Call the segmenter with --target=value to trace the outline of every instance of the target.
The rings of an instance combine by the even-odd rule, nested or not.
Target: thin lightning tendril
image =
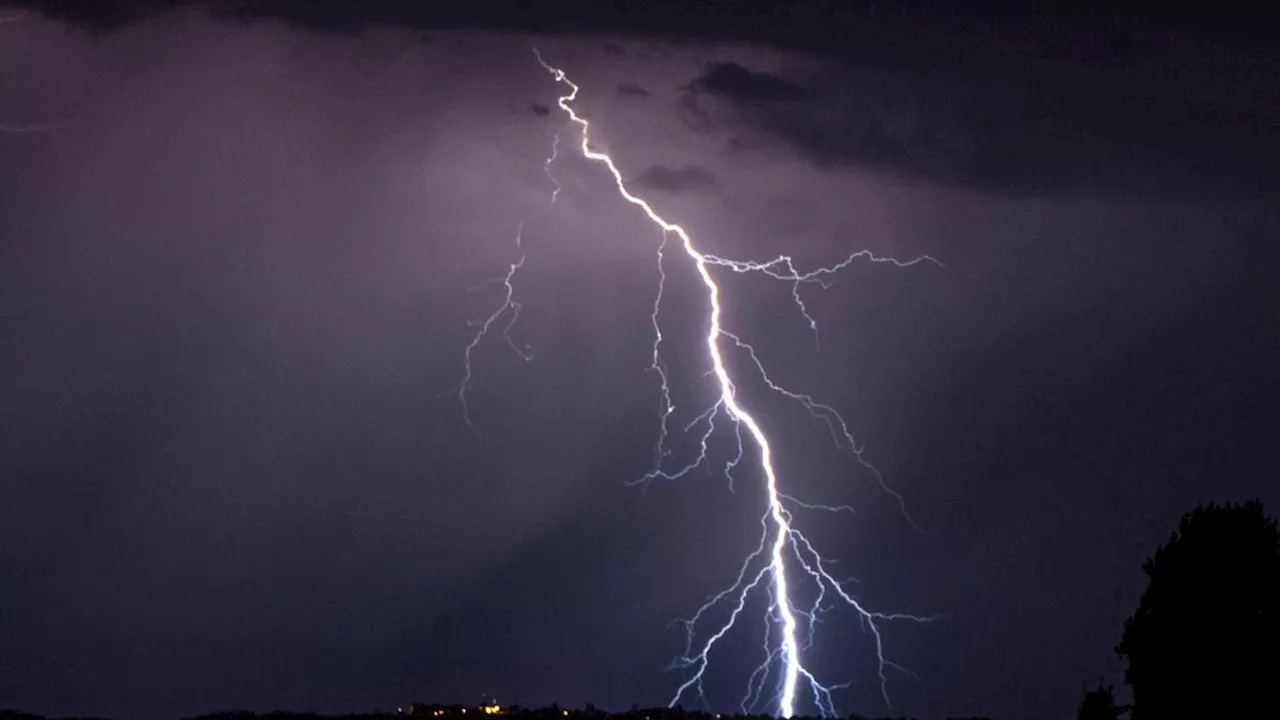
[[[550,156],[544,161],[544,172],[548,178],[554,185],[550,200],[551,204],[554,204],[562,188],[559,182],[552,172],[551,167],[558,157],[558,153],[560,138],[560,132],[558,131],[553,135],[552,150]]]
[[[53,121],[19,125],[0,123],[0,133],[18,135],[55,132],[69,125],[68,121]],[[29,12],[25,10],[20,10],[14,13],[0,16],[0,26],[18,22],[30,16]]]
[[[783,255],[766,262],[730,260],[710,254],[705,255],[706,263],[729,268],[737,273],[759,272],[771,278],[791,282],[793,299],[814,336],[815,346],[819,341],[817,321],[809,312],[800,294],[801,284],[815,284],[827,290],[835,283],[834,275],[846,268],[856,260],[864,259],[874,263],[886,263],[905,268],[924,262],[932,263],[941,267],[941,263],[927,254],[908,261],[902,261],[889,257],[877,256],[867,249],[853,253],[841,263],[828,267],[822,267],[807,273],[802,273],[797,270],[791,257]]]
[[[0,133],[17,134],[28,134],[52,132],[63,128],[67,126],[68,122],[50,122],[25,125],[10,125],[0,123]]]
[[[359,80],[368,87],[377,88],[386,84],[398,70],[410,60],[423,42],[426,35],[422,32],[418,32],[411,41],[408,48],[380,74],[381,78],[374,78],[367,75],[352,63],[351,68]]]
[[[495,284],[502,284],[505,290],[504,302],[482,321],[469,323],[479,329],[464,349],[464,378],[456,389],[456,393],[462,406],[464,420],[469,425],[473,425],[466,393],[470,386],[473,375],[472,364],[472,353],[497,322],[506,314],[508,320],[501,332],[507,344],[519,357],[527,362],[533,359],[532,348],[527,345],[520,347],[512,338],[510,334],[519,317],[522,305],[514,297],[515,291],[513,281],[515,274],[523,265],[527,256],[522,253],[518,260],[509,265],[507,273],[502,278],[494,278],[471,289],[480,289]],[[520,222],[515,241],[517,247],[522,249],[524,223]]]
[[[541,66],[570,91],[558,98],[557,105],[581,131],[580,151],[586,159],[602,164],[612,176],[619,196],[642,211],[663,233],[658,249],[659,284],[652,315],[655,336],[651,365],[661,380],[662,411],[655,469],[638,481],[678,478],[707,461],[707,448],[721,414],[734,424],[739,454],[724,467],[727,478],[743,457],[742,427],[758,452],[768,503],[762,518],[759,545],[746,557],[732,585],[709,598],[689,619],[680,620],[686,632],[686,649],[671,665],[688,673],[669,703],[674,706],[688,694],[706,701],[703,682],[712,651],[732,628],[747,605],[750,594],[768,578],[769,604],[765,617],[764,660],[750,675],[742,702],[744,711],[761,704],[766,684],[776,669],[779,691],[770,698],[783,718],[793,716],[801,684],[807,685],[814,704],[823,715],[836,716],[832,693],[847,684],[824,686],[802,662],[801,652],[810,646],[826,600],[830,595],[855,611],[874,637],[882,696],[889,706],[886,668],[902,669],[884,657],[880,622],[902,620],[925,622],[934,618],[868,610],[827,571],[822,557],[794,524],[786,503],[809,509],[853,512],[851,507],[807,504],[780,491],[771,444],[761,424],[739,401],[735,383],[726,365],[721,341],[729,340],[732,348],[745,351],[769,388],[795,401],[827,425],[837,445],[849,451],[903,507],[902,497],[888,488],[879,472],[864,457],[842,417],[831,407],[780,386],[770,378],[753,347],[722,326],[721,291],[710,270],[715,266],[739,273],[757,272],[792,284],[794,299],[816,337],[817,324],[798,294],[802,283],[830,287],[833,275],[859,259],[905,267],[936,260],[927,256],[904,262],[862,251],[833,266],[801,273],[788,255],[767,262],[735,261],[700,251],[685,228],[660,216],[648,202],[628,191],[621,172],[608,154],[594,150],[589,141],[590,123],[573,109],[580,89],[562,70],[547,63],[535,48],[533,52]],[[662,339],[659,317],[665,280],[664,254],[670,234],[676,236],[704,285],[710,307],[705,342],[711,369],[720,390],[718,399],[684,428],[686,432],[705,423],[698,458],[677,471],[662,471],[669,419],[674,411],[666,370],[660,354]],[[791,596],[792,569],[809,578],[817,588],[816,599],[807,607],[797,607]],[[729,604],[728,617],[709,637],[697,643],[703,617],[724,604]],[[559,133],[544,167],[554,183],[549,167],[558,155]],[[752,573],[752,566],[763,556],[768,560]],[[789,557],[795,560],[797,568],[789,568]]]
[[[655,450],[655,473],[661,465],[662,461],[669,453],[665,448],[665,443],[668,432],[668,419],[675,409],[672,404],[669,383],[665,365],[661,359],[660,348],[663,338],[659,321],[661,302],[664,294],[666,278],[664,266],[664,254],[669,235],[663,229],[657,251],[657,267],[659,278],[651,318],[654,334],[654,340],[651,364],[648,369],[656,373],[660,379],[662,407],[659,434]]]
[[[522,268],[527,256],[522,254],[518,261],[509,265],[507,274],[500,278],[493,278],[471,289],[475,290],[501,283],[506,291],[504,302],[483,321],[470,323],[479,328],[464,350],[464,377],[455,392],[462,406],[464,419],[468,425],[474,426],[470,416],[470,410],[466,395],[473,376],[472,365],[472,353],[493,326],[504,314],[508,314],[508,321],[503,330],[503,336],[507,344],[519,357],[527,362],[533,359],[531,346],[519,347],[509,334],[518,320],[522,306],[514,297],[513,279],[516,271]],[[551,154],[544,162],[544,173],[553,185],[549,203],[554,205],[562,188],[552,171],[552,166],[558,157],[560,130],[554,134]],[[523,220],[519,226],[515,241],[517,247],[522,249],[524,224]],[[657,329],[657,305],[655,301],[654,322]],[[666,379],[663,373],[663,384],[666,388]],[[660,289],[658,301],[662,297]],[[657,350],[655,343],[655,363]]]

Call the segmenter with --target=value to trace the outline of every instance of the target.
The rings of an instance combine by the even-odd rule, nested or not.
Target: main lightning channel
[[[802,282],[827,286],[829,276],[859,258],[906,267],[923,261],[938,262],[926,256],[907,262],[878,257],[864,250],[839,265],[807,273],[798,272],[789,256],[765,263],[728,260],[699,250],[688,232],[680,225],[661,217],[647,201],[629,192],[621,172],[609,154],[592,149],[589,137],[590,123],[572,107],[580,89],[562,69],[548,64],[534,47],[537,62],[570,92],[558,98],[557,105],[581,131],[580,151],[584,157],[608,168],[620,197],[638,208],[662,231],[663,242],[659,247],[659,271],[668,236],[674,234],[695,266],[705,288],[710,306],[706,348],[720,392],[717,401],[688,427],[705,420],[709,426],[702,438],[703,454],[696,463],[676,473],[656,471],[642,478],[677,477],[705,459],[706,445],[714,429],[714,417],[723,411],[737,428],[744,426],[759,452],[759,466],[764,475],[768,507],[761,519],[762,530],[759,545],[744,561],[734,584],[708,600],[685,624],[688,642],[685,653],[676,659],[675,666],[693,671],[670,700],[675,706],[687,692],[703,696],[702,682],[712,648],[727,634],[746,605],[748,595],[769,576],[772,598],[766,618],[765,661],[751,674],[743,707],[759,699],[774,663],[781,667],[780,690],[775,698],[780,716],[793,717],[802,680],[810,689],[815,704],[823,715],[836,715],[831,693],[842,685],[823,686],[802,663],[800,633],[804,624],[808,635],[803,647],[809,646],[828,589],[858,613],[875,638],[882,692],[887,703],[885,667],[900,667],[884,658],[882,637],[877,622],[887,620],[929,621],[933,618],[902,614],[888,614],[866,610],[826,569],[822,558],[804,535],[794,527],[786,503],[813,509],[846,510],[847,506],[824,506],[801,503],[780,490],[771,443],[759,421],[739,402],[735,383],[727,368],[721,346],[722,339],[747,352],[769,387],[801,403],[813,414],[827,422],[837,443],[848,447],[880,480],[880,474],[863,459],[843,420],[833,409],[775,385],[769,378],[751,346],[722,326],[721,292],[709,268],[726,267],[737,273],[755,272],[793,283],[795,300],[815,334],[817,326],[797,294]],[[659,453],[660,462],[672,405],[665,371],[658,352],[661,336],[657,321],[662,285],[652,313],[656,336],[651,367],[662,379],[663,411]],[[788,563],[789,556],[818,585],[818,597],[809,607],[797,607],[792,599]],[[695,648],[695,627],[706,612],[726,599],[734,603],[728,620],[699,647]],[[776,649],[771,644],[770,617],[779,619],[780,635]],[[753,575],[750,570],[752,563],[767,552],[769,562]],[[726,468],[726,475],[742,457],[739,434],[739,454]],[[547,169],[559,150],[559,133]]]

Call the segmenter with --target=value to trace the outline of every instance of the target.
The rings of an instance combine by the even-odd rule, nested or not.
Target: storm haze
[[[680,676],[664,669],[684,647],[680,619],[728,583],[758,539],[761,494],[749,469],[730,488],[715,462],[677,481],[630,485],[653,467],[661,403],[651,363],[659,233],[618,196],[605,170],[584,159],[533,47],[582,86],[576,107],[636,190],[718,256],[763,260],[786,254],[807,270],[861,251],[942,262],[901,268],[855,261],[830,288],[801,287],[813,332],[784,284],[721,270],[726,326],[754,345],[775,380],[837,408],[922,531],[815,419],[751,380],[740,391],[772,435],[780,471],[804,500],[852,505],[858,512],[799,515],[869,606],[941,617],[935,624],[886,626],[886,654],[918,675],[890,674],[893,715],[1055,717],[1071,711],[1083,680],[1120,675],[1113,648],[1142,588],[1141,563],[1191,504],[1256,498],[1280,507],[1269,437],[1279,396],[1277,95],[1260,80],[1273,59],[1234,60],[1231,84],[1208,63],[1092,67],[1039,54],[1005,75],[884,49],[862,54],[732,31],[684,36],[656,26],[628,34],[609,28],[300,15],[286,2],[252,20],[194,7],[102,25],[35,2],[0,23],[0,589],[0,704],[53,715],[162,718],[233,708],[354,711],[424,700],[625,707],[666,704]],[[675,404],[673,450],[688,454],[698,437],[677,432],[715,401],[703,354],[706,298],[691,265],[667,264],[662,333]],[[841,711],[883,715],[873,649],[854,616],[831,616],[808,658],[828,681],[855,681],[836,696]],[[494,333],[474,349],[467,425],[457,393],[474,327],[503,301],[498,279],[521,257],[511,340],[532,351],[527,363]],[[754,614],[706,680],[711,706],[734,710],[760,651]],[[552,181],[543,166],[561,132]]]

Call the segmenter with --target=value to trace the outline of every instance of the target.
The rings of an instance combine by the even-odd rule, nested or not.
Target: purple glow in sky
[[[574,106],[634,192],[688,231],[705,257],[765,259],[787,254],[800,269],[835,264],[861,249],[896,258],[940,257],[946,269],[851,263],[828,289],[800,288],[816,337],[784,281],[719,267],[724,326],[753,345],[772,380],[834,407],[925,533],[904,520],[899,504],[794,401],[749,383],[750,414],[766,419],[779,474],[800,499],[851,505],[857,513],[801,512],[806,535],[870,607],[939,614],[938,623],[881,626],[893,656],[919,676],[888,675],[897,715],[1061,716],[1072,711],[1082,682],[1120,675],[1112,649],[1142,587],[1141,563],[1193,503],[1253,498],[1280,507],[1267,438],[1277,401],[1277,208],[1272,96],[1242,70],[1230,92],[1194,63],[1172,80],[1157,65],[1058,71],[1051,58],[989,67],[868,51],[862,58],[724,38],[384,25],[337,34],[274,19],[247,24],[189,10],[91,35],[40,15],[0,13],[0,648],[0,704],[48,714],[162,718],[233,708],[345,711],[389,707],[412,700],[664,705],[682,678],[664,669],[685,645],[681,619],[728,583],[759,539],[762,493],[750,470],[729,490],[721,469],[737,448],[715,445],[706,466],[677,480],[632,484],[652,468],[661,399],[652,364],[658,230],[622,198],[555,103],[564,90],[529,54],[531,42],[584,89]],[[706,364],[706,288],[693,263],[668,262],[661,315],[673,458],[695,457],[700,432],[681,430],[715,402]],[[829,614],[805,660],[826,681],[856,680],[833,698],[842,712],[883,713],[874,646],[855,614]],[[711,705],[732,711],[761,656],[762,616],[753,609],[751,631],[729,637],[703,682]],[[464,349],[506,290],[484,283],[520,259],[514,343],[534,350],[528,362],[493,334],[473,350],[468,426],[457,399]],[[544,164],[557,132],[556,202]]]

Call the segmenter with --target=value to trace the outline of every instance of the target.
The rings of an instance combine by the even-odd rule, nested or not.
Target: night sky
[[[764,260],[787,253],[804,269],[837,262],[861,248],[906,259],[928,253],[945,267],[852,264],[829,289],[800,289],[819,330],[816,341],[785,284],[719,270],[728,326],[756,347],[775,380],[837,408],[920,529],[817,421],[743,372],[741,395],[770,432],[784,484],[806,501],[853,505],[857,514],[804,512],[796,516],[870,607],[939,616],[938,623],[885,625],[886,654],[919,676],[890,673],[893,714],[1057,718],[1073,714],[1082,683],[1122,678],[1113,649],[1145,583],[1140,566],[1196,502],[1258,499],[1280,511],[1276,408],[1280,402],[1280,61],[1250,19],[1136,16],[1105,21],[951,12],[764,12],[768,4],[658,3],[646,14],[575,1],[543,14],[515,2],[506,14],[398,3],[225,2],[155,15],[151,3],[40,3],[0,10],[0,708],[149,720],[230,708],[346,711],[391,708],[415,700],[627,707],[666,704],[680,677],[665,667],[684,647],[680,619],[729,582],[759,537],[759,474],[745,462],[732,493],[718,466],[732,456],[731,434],[717,436],[712,465],[677,481],[630,485],[653,466],[662,400],[651,362],[659,232],[616,194],[603,167],[584,160],[555,100],[562,90],[532,56],[531,43],[583,87],[578,107],[636,190],[718,256]],[[706,302],[691,267],[669,249],[662,324],[675,408],[672,464],[689,457],[698,434],[679,434],[714,398],[702,345]],[[809,657],[845,711],[884,715],[870,640],[852,613],[831,612]],[[528,363],[493,334],[474,349],[469,427],[456,394],[473,325],[503,302],[498,278],[522,255],[512,341],[533,351]],[[762,621],[753,613],[716,657],[706,685],[713,708],[733,711],[759,655]],[[543,164],[562,129],[556,203]]]

